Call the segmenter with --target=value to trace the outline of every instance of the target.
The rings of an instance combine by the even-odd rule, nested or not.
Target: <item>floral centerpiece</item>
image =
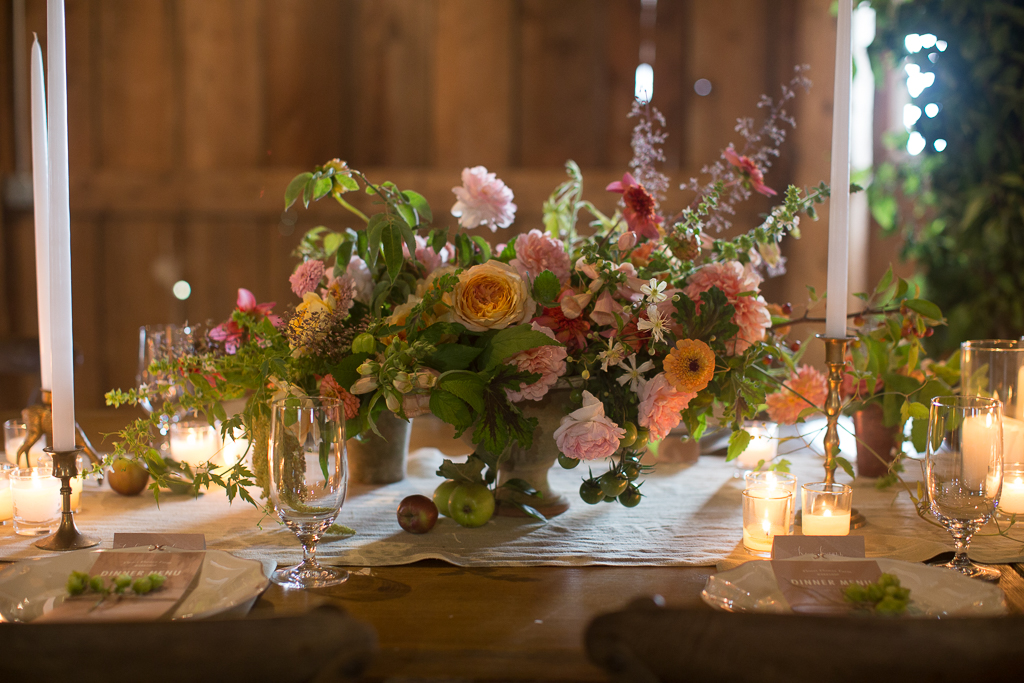
[[[300,261],[289,281],[300,302],[278,318],[243,289],[230,319],[214,329],[196,355],[158,369],[192,389],[162,411],[201,411],[227,431],[243,429],[258,450],[253,473],[242,462],[227,470],[179,467],[196,489],[213,481],[246,498],[245,486],[264,479],[267,406],[271,396],[298,394],[338,396],[344,402],[349,436],[372,433],[383,410],[406,420],[429,411],[472,439],[478,450],[465,464],[444,463],[441,476],[492,483],[511,445],[529,450],[537,439],[553,440],[566,468],[585,461],[591,468],[580,489],[586,502],[616,498],[628,506],[640,501],[641,460],[647,443],[660,441],[681,424],[697,439],[711,421],[732,427],[728,456],[737,457],[751,439],[742,426],[764,408],[767,393],[785,376],[790,348],[773,324],[772,309],[759,292],[764,275],[782,271],[781,239],[799,236],[800,216],[816,217],[815,206],[829,195],[823,184],[808,191],[791,185],[758,225],[728,240],[720,237],[738,203],[757,193],[776,196],[764,178],[792,120],[784,107],[807,82],[800,70],[778,99],[763,98],[764,124],[741,118],[742,150],[730,145],[704,174],[682,186],[694,192],[691,204],[673,212],[662,205],[670,180],[659,172],[664,121],[656,109],[636,102],[631,170],[603,190],[621,195],[616,212],[607,216],[584,197],[584,179],[575,162],[566,163],[567,178],[544,203],[544,224],[498,240],[497,231],[513,225],[516,209],[512,189],[483,167],[464,168],[452,211],[458,226],[437,226],[427,200],[417,192],[374,181],[337,159],[297,176],[285,190],[285,207],[331,198],[366,225],[359,230],[318,227],[305,234],[294,254]],[[166,464],[148,444],[148,428],[157,415],[124,431],[116,451],[149,461],[160,487]],[[563,417],[554,433],[541,433],[523,409],[564,388]],[[371,194],[381,210],[368,216],[348,201],[355,191]],[[222,403],[243,396],[247,401],[243,413],[229,418]],[[139,400],[139,391],[109,393],[112,405]],[[512,479],[504,484],[530,494],[530,483]],[[608,471],[595,477],[592,467],[604,463]]]

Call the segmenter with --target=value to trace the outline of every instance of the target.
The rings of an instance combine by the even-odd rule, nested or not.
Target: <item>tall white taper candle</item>
[[[50,282],[52,374],[52,405],[53,441],[51,445],[56,451],[69,451],[75,449],[74,384],[71,278],[67,92],[64,0],[47,0],[48,82],[48,143],[50,158]]]
[[[846,337],[849,242],[850,128],[850,101],[852,68],[851,45],[852,0],[839,0],[838,7],[831,164],[831,187],[829,225],[826,325],[826,337]]]
[[[36,264],[38,325],[39,333],[41,373],[41,385],[44,390],[52,389],[51,376],[50,300],[49,227],[49,168],[47,146],[47,139],[45,81],[42,52],[36,37],[31,48],[31,122]]]

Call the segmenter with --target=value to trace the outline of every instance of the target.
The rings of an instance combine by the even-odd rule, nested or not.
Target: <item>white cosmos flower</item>
[[[624,385],[629,381],[632,392],[639,393],[643,389],[647,381],[642,375],[654,367],[653,362],[649,360],[645,362],[638,367],[636,365],[636,355],[635,353],[628,356],[629,366],[624,362],[620,362],[617,366],[626,372],[617,379],[619,385]]]
[[[626,357],[626,349],[620,344],[613,339],[608,339],[608,348],[598,354],[597,358],[602,362],[602,371],[607,372],[609,365],[619,364]]]
[[[638,321],[637,326],[639,330],[649,330],[653,338],[656,342],[662,342],[664,339],[664,335],[667,328],[667,318],[661,314],[656,305],[652,304],[647,307],[647,320],[642,319]]]
[[[664,292],[667,286],[666,282],[660,281],[653,277],[649,283],[641,286],[640,290],[647,298],[650,303],[659,303],[665,300],[667,296]]]

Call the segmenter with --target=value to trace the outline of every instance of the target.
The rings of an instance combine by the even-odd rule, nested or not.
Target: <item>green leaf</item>
[[[741,429],[732,432],[729,438],[726,460],[728,462],[733,460],[739,456],[744,451],[745,451],[751,440],[751,433]]]
[[[403,220],[411,227],[415,227],[418,223],[418,221],[415,210],[407,204],[398,204],[396,207]]]
[[[401,193],[405,199],[416,211],[423,220],[428,223],[432,222],[432,212],[430,206],[425,197],[417,192],[410,190],[406,190]],[[439,252],[439,249],[434,250]]]
[[[855,476],[854,470],[850,462],[846,459],[840,456],[836,456],[834,459],[834,463],[840,467],[844,472],[852,478],[856,477]]]
[[[923,316],[932,320],[938,321],[942,321],[942,313],[940,308],[932,302],[922,299],[909,299],[904,302],[907,307]]]
[[[433,368],[443,373],[453,370],[465,370],[481,354],[482,349],[466,345],[450,343],[437,345],[436,350],[429,359]]]
[[[340,184],[345,192],[355,191],[359,189],[358,181],[354,177],[344,174],[337,174],[333,176],[335,183]]]
[[[313,173],[305,172],[294,177],[289,183],[285,191],[284,199],[285,203],[285,210],[289,209],[297,200],[307,183],[312,177]]]
[[[485,262],[491,259],[491,248],[488,242],[483,238],[479,236],[472,236],[471,239],[481,251],[481,261]]]
[[[366,229],[367,240],[366,253],[366,261],[368,266],[372,269],[376,268],[377,257],[380,250],[381,236],[386,220],[386,214],[376,214],[371,217]]]
[[[515,478],[511,478],[501,485],[501,488],[506,488],[529,496],[538,497],[538,498],[542,496],[541,492],[523,479]]]
[[[466,403],[455,395],[447,391],[435,391],[431,392],[429,404],[431,412],[441,420],[454,426],[458,430],[464,430],[472,424],[473,420],[472,415]]]
[[[337,251],[344,238],[343,234],[332,232],[326,235],[323,240],[324,249],[325,253],[325,257],[329,257]]]
[[[388,273],[392,280],[396,278],[404,263],[404,258],[402,248],[403,236],[397,220],[390,215],[384,222],[380,235],[381,248]]]
[[[447,228],[443,229],[431,231],[431,240],[430,238],[431,245],[435,253],[440,253],[443,248],[447,245]]]
[[[523,503],[515,501],[510,501],[512,505],[518,508],[528,516],[537,520],[545,523],[548,521],[545,516],[533,507]]]
[[[539,303],[553,303],[559,294],[561,287],[560,282],[555,274],[549,270],[544,270],[534,279],[533,286],[533,298]]]
[[[547,345],[562,346],[562,344],[541,332],[532,329],[526,325],[515,325],[499,331],[490,341],[484,351],[483,360],[485,370],[493,369],[508,358],[523,351]]]
[[[908,412],[910,417],[919,420],[928,420],[929,411],[928,407],[923,404],[915,402],[908,402],[909,407]]]
[[[484,408],[484,400],[485,382],[478,374],[466,371],[450,371],[441,376],[438,381],[438,387],[445,391],[450,392],[467,403],[477,412],[482,412]]]
[[[359,379],[357,368],[371,355],[367,353],[356,353],[345,358],[330,369],[330,373],[335,379],[339,385],[347,390],[351,389],[352,385]]]
[[[332,183],[331,178],[322,176],[315,181],[313,191],[313,200],[318,200],[329,193],[332,187]]]
[[[464,483],[484,483],[482,473],[485,466],[484,461],[472,454],[465,463],[456,463],[448,459],[443,460],[442,464],[437,471],[438,476]]]

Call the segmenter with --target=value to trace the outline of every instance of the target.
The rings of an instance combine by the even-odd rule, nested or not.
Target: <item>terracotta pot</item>
[[[898,426],[886,427],[883,423],[883,412],[880,404],[870,404],[853,415],[857,445],[857,472],[860,477],[881,477],[887,473],[889,465],[895,458]]]
[[[405,479],[411,422],[397,417],[389,411],[385,410],[380,415],[377,422],[377,427],[384,439],[371,432],[361,441],[353,438],[347,441],[349,477],[350,483],[379,485],[396,482]]]
[[[570,389],[553,389],[539,401],[526,401],[519,406],[526,418],[537,418],[538,425],[533,434],[533,443],[529,449],[523,449],[515,445],[509,446],[506,452],[507,457],[499,467],[498,480],[498,503],[497,514],[505,516],[526,516],[521,510],[508,502],[519,501],[534,508],[548,518],[563,513],[570,507],[568,498],[551,490],[548,479],[548,473],[560,453],[552,436],[566,413],[565,408],[568,402]],[[499,486],[513,477],[527,482],[541,493],[540,497],[528,496]]]

